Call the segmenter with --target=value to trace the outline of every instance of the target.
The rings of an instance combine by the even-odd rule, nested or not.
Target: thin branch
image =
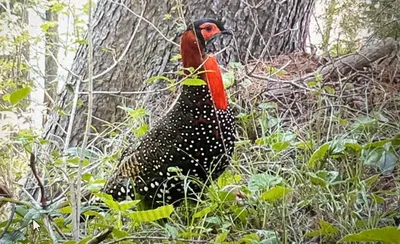
[[[109,227],[109,228],[95,236],[85,244],[96,244],[100,243],[106,239],[112,232],[113,231],[113,227]]]
[[[136,35],[142,20],[147,21],[143,16],[146,8],[146,3],[143,3],[142,8],[141,14],[139,15],[130,10],[130,12],[134,13],[135,16],[138,17],[138,21],[135,27],[134,31],[129,40],[128,43],[122,53],[117,60],[114,60],[114,63],[108,68],[102,72],[93,76],[92,79],[93,80],[97,79],[101,77],[106,74],[114,68],[115,68],[118,63],[124,58],[132,44],[134,39]],[[88,82],[90,78],[87,79],[82,82]]]
[[[157,32],[168,42],[178,47],[179,47],[179,44],[173,41],[172,42],[173,38],[169,39],[151,22],[145,18],[144,19],[143,15],[139,15],[133,11],[127,6],[123,3],[122,2],[110,1],[111,2],[118,5],[122,6],[131,13],[137,17],[141,19],[148,24]]]
[[[29,165],[32,171],[34,176],[38,183],[40,189],[41,195],[41,206],[44,210],[46,208],[47,204],[46,205],[45,189],[42,181],[39,176],[36,166],[35,161],[35,157],[34,153],[30,153],[30,163]]]

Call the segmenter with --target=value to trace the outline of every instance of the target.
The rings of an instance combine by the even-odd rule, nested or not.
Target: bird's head
[[[202,48],[207,49],[207,46],[211,44],[212,42],[216,40],[217,37],[223,34],[233,35],[230,31],[225,29],[223,23],[220,21],[210,18],[203,18],[195,21],[188,25],[188,27],[186,31],[193,31],[193,32],[198,40],[201,47]]]
[[[189,68],[191,67],[195,69],[200,68],[200,71],[205,71],[200,74],[200,78],[206,82],[211,93],[211,96],[217,109],[223,110],[227,109],[228,106],[226,94],[224,88],[221,72],[215,56],[206,53],[207,47],[219,36],[223,34],[233,34],[224,28],[222,22],[209,18],[202,18],[191,23],[181,37],[180,50],[181,48],[182,63],[184,68]],[[185,73],[189,75],[189,71],[185,69]]]
[[[201,18],[189,24],[187,28],[184,32],[181,38],[181,43],[180,43],[183,66],[186,68],[192,67],[196,68],[203,62],[203,58],[206,53],[207,47],[215,41],[218,36],[225,34],[232,35],[230,31],[225,29],[222,22],[211,18]]]

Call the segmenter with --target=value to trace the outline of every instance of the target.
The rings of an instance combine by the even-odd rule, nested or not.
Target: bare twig
[[[136,35],[142,20],[147,21],[143,16],[146,8],[146,2],[144,2],[142,6],[142,10],[140,15],[136,14],[131,9],[130,12],[134,13],[135,16],[138,17],[138,21],[135,27],[134,31],[129,40],[128,43],[122,53],[118,58],[119,59],[115,60],[113,64],[108,68],[102,72],[93,76],[92,79],[94,80],[99,78],[106,74],[110,71],[124,58],[128,51]],[[88,79],[84,80],[84,82],[88,82],[89,81],[89,77]],[[125,7],[125,5],[123,4],[119,4],[122,5]],[[160,31],[159,34],[160,32],[162,36],[162,34]]]
[[[123,7],[128,11],[137,17],[141,19],[152,27],[155,31],[159,33],[161,37],[162,37],[168,42],[178,47],[179,47],[179,44],[173,41],[173,38],[170,38],[170,39],[163,34],[152,22],[143,17],[143,13],[140,15],[131,10],[131,9],[122,2],[110,1],[111,2],[115,4],[119,5]]]
[[[35,178],[37,181],[40,189],[41,195],[41,207],[45,209],[47,205],[46,203],[45,190],[43,183],[40,177],[39,176],[36,166],[35,161],[35,157],[34,153],[30,153],[30,163],[29,165]]]
[[[90,240],[86,243],[89,244],[96,244],[100,243],[106,239],[111,233],[113,229],[113,227],[109,227],[109,228],[102,232],[101,232],[95,236]]]

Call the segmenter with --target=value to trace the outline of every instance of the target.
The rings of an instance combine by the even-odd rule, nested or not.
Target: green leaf
[[[181,59],[182,58],[181,54],[177,53],[179,54],[174,55],[170,60],[172,62],[173,61],[177,61]]]
[[[283,179],[281,177],[277,176],[270,175],[269,173],[265,172],[266,173],[256,174],[251,176],[248,183],[248,188],[251,192],[255,192],[261,190],[266,190],[272,187],[281,183],[282,183]]]
[[[47,32],[49,29],[58,25],[58,21],[45,21],[41,26],[41,28],[43,32]]]
[[[335,171],[331,171],[321,170],[315,173],[311,172],[306,173],[309,175],[311,183],[315,185],[319,185],[323,187],[325,187],[329,185],[333,185],[339,182],[340,178],[339,177],[339,172]]]
[[[165,224],[165,228],[172,238],[177,238],[179,233],[179,231],[176,227],[171,225],[167,223]]]
[[[207,207],[198,212],[196,212],[193,216],[193,218],[201,218],[205,216],[216,209],[217,205],[215,203],[214,205]]]
[[[50,10],[57,13],[62,11],[62,10],[68,5],[60,1],[50,1],[51,7],[50,5]]]
[[[95,193],[93,194],[101,199],[107,206],[109,208],[112,210],[117,211],[119,210],[119,207],[118,202],[114,201],[111,195],[102,192],[100,193]]]
[[[27,227],[33,219],[40,217],[40,212],[38,210],[34,209],[29,209],[29,210],[25,215],[22,221],[21,226],[22,227]]]
[[[137,205],[140,201],[141,200],[135,200],[131,201],[125,201],[119,202],[119,207],[118,205],[119,211],[123,212],[128,210],[132,208]]]
[[[336,90],[335,92],[335,89],[329,86],[324,86],[323,89],[329,94],[335,94]]]
[[[384,151],[381,156],[379,162],[378,160],[378,165],[381,172],[385,175],[392,173],[397,163],[397,158],[395,154],[389,151]]]
[[[58,210],[62,213],[67,214],[73,213],[72,212],[72,207],[71,206],[67,206],[65,207],[64,207]]]
[[[205,81],[201,79],[192,78],[189,78],[185,79],[182,83],[183,85],[194,86],[200,86],[207,85]]]
[[[219,188],[223,188],[226,186],[236,184],[241,180],[241,176],[239,175],[233,175],[231,171],[225,171],[222,175],[218,177],[217,184],[217,185]]]
[[[148,124],[144,123],[145,124],[141,124],[138,128],[133,130],[133,133],[134,131],[136,137],[139,138],[140,138],[148,132],[150,128]]]
[[[346,235],[346,236],[342,238],[339,242],[366,242],[377,241],[395,244],[400,244],[400,231],[397,227],[391,226],[386,227],[367,230],[366,230],[359,233]]]
[[[102,188],[105,184],[107,180],[103,179],[98,179],[96,180],[90,181],[88,185],[88,190],[91,191],[98,191],[102,189]]]
[[[12,105],[14,105],[18,103],[25,98],[30,94],[31,90],[29,87],[25,87],[15,91],[10,95],[9,100]]]
[[[255,233],[251,233],[253,234],[247,234],[242,237],[237,243],[238,244],[248,244],[259,243],[260,239],[260,237]]]
[[[146,80],[146,83],[152,83],[159,80],[164,80],[170,83],[173,83],[173,80],[169,79],[168,77],[162,76],[154,76]]]
[[[314,168],[316,164],[316,162],[324,158],[330,146],[330,144],[328,143],[324,143],[326,144],[321,145],[312,155],[308,163],[309,167]]]
[[[174,209],[173,205],[165,205],[167,206],[162,206],[152,210],[139,211],[135,212],[129,213],[129,217],[134,221],[138,222],[139,223],[146,222],[150,222],[162,219],[167,218],[171,215],[174,210]]]
[[[318,230],[312,231],[306,234],[305,236],[307,237],[326,236],[333,236],[339,232],[339,229],[331,224],[323,220],[320,220],[319,224],[320,228]]]
[[[222,74],[223,82],[225,88],[228,88],[232,86],[235,82],[235,74],[234,70],[230,70],[227,72]]]
[[[282,151],[286,149],[290,146],[290,142],[286,142],[288,141],[284,142],[280,142],[274,143],[272,145],[272,149],[277,152],[278,152]]]
[[[352,126],[353,129],[357,131],[361,131],[374,129],[378,126],[378,122],[376,119],[367,117],[361,117],[363,118],[359,118]]]
[[[6,243],[4,244],[13,243],[17,243],[25,238],[24,234],[21,231],[17,230],[12,230],[14,231],[6,232],[5,232],[0,241],[1,244]]]
[[[384,198],[377,195],[373,193],[371,193],[371,196],[373,200],[374,200],[376,204],[380,204],[384,203],[385,199]]]
[[[263,193],[260,197],[260,200],[268,201],[269,202],[274,203],[279,200],[286,196],[289,193],[293,191],[291,189],[280,186],[276,186]]]
[[[229,231],[226,231],[218,235],[217,236],[215,239],[215,242],[213,243],[220,243],[222,244],[226,239],[228,237]]]

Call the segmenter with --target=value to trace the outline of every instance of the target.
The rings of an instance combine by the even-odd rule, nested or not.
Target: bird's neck
[[[181,38],[181,53],[183,65],[184,68],[191,68],[198,69],[198,67],[202,66],[199,71],[203,71],[200,76],[207,84],[211,94],[211,96],[217,109],[221,110],[225,110],[228,108],[228,104],[226,94],[223,83],[221,72],[219,67],[215,56],[204,55],[204,48],[200,47],[197,39],[193,31],[186,31]],[[188,74],[189,70],[184,73]]]

